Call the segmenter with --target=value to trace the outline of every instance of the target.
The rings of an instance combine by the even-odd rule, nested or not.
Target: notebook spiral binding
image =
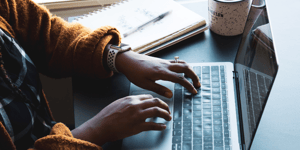
[[[91,16],[93,15],[107,10],[112,8],[113,7],[118,6],[116,5],[120,5],[124,3],[130,1],[128,0],[120,0],[117,2],[115,2],[111,4],[102,5],[104,6],[102,8],[88,13],[89,14],[84,14],[84,15],[79,17],[73,20],[78,21],[81,19],[85,19],[83,18]]]

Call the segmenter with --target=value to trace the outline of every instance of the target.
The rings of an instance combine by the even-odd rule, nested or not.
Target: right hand
[[[144,122],[148,118],[155,117],[159,117],[163,118],[168,121],[170,121],[172,117],[171,117],[169,108],[167,104],[163,101],[157,98],[154,98],[150,95],[137,95],[135,96],[128,96],[117,100],[112,103],[99,112],[96,116],[89,120],[79,127],[72,131],[74,137],[92,142],[100,146],[107,142],[113,141],[137,134],[143,131],[154,130],[163,130],[166,128],[166,124],[160,124],[152,122]]]

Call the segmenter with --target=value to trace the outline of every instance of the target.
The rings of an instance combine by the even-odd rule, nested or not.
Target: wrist
[[[124,69],[127,68],[123,65],[128,65],[130,59],[132,59],[132,55],[133,55],[136,53],[132,51],[126,51],[128,52],[119,53],[116,57],[115,64],[118,71],[124,74]]]
[[[101,130],[98,128],[102,128],[98,126],[93,126],[93,120],[91,119],[78,127],[72,130],[71,132],[74,138],[80,139],[86,141],[93,143],[99,146],[101,146],[107,142],[104,135],[101,132],[100,134]]]

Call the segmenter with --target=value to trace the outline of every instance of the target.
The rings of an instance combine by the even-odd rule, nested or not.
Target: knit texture
[[[69,23],[58,17],[51,14],[44,6],[40,6],[30,0],[0,0],[0,28],[6,31],[18,41],[32,60],[40,73],[53,78],[59,78],[68,77],[74,75],[84,76],[94,78],[104,78],[109,77],[113,74],[112,71],[106,71],[102,64],[103,53],[105,46],[109,43],[119,45],[121,41],[120,33],[116,28],[109,26],[100,27],[94,31],[77,23]],[[70,149],[100,150],[103,149],[99,146],[89,142],[74,138],[69,129],[61,123],[57,123],[52,129],[50,135],[39,139],[35,143],[35,149],[39,150]],[[12,150],[16,149],[10,137],[2,123],[0,121],[0,150]]]

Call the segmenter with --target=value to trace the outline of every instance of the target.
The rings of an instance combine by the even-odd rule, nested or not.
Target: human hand
[[[173,61],[169,61],[145,55],[143,55],[130,51],[118,54],[116,60],[116,68],[126,76],[131,82],[140,87],[149,90],[153,91],[157,93],[166,97],[171,98],[172,96],[172,91],[164,86],[155,83],[156,80],[164,80],[173,82],[181,84],[183,86],[192,93],[194,94],[198,93],[195,87],[200,87],[201,85],[197,76],[193,71],[184,61],[179,61],[177,64]],[[177,73],[184,73],[188,77],[192,79],[194,86],[183,76]]]
[[[168,105],[163,101],[157,98],[154,98],[150,95],[138,95],[134,96],[128,96],[117,100],[112,103],[103,109],[95,116],[89,120],[79,127],[73,130],[72,134],[77,138],[92,142],[100,146],[109,141],[113,141],[137,134],[143,131],[154,130],[164,130],[166,127],[166,125],[152,122],[145,122],[146,118],[159,117],[166,119],[164,120],[170,121],[172,117],[170,115],[170,111]]]

